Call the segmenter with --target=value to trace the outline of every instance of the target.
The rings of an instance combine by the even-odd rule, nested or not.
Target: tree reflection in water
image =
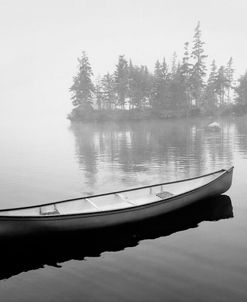
[[[76,123],[72,124],[71,129],[75,137],[76,145],[76,157],[88,185],[97,189],[106,187],[112,189],[108,184],[119,180],[117,184],[124,187],[128,187],[134,184],[142,185],[158,182],[175,180],[199,175],[229,166],[233,163],[234,141],[237,137],[236,133],[237,129],[232,122],[222,122],[222,131],[215,133],[211,133],[204,130],[209,120],[180,120],[176,121],[144,121],[124,123],[113,123],[91,124]]]

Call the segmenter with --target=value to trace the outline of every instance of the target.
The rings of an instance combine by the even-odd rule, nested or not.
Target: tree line
[[[217,67],[215,60],[212,61],[209,71],[207,73],[206,60],[207,56],[204,49],[205,42],[202,41],[201,34],[200,22],[198,22],[193,36],[192,47],[187,41],[184,45],[184,53],[181,61],[178,59],[176,53],[173,54],[172,62],[168,64],[165,58],[161,61],[157,60],[155,64],[153,73],[148,70],[147,66],[143,65],[139,66],[133,64],[132,60],[127,61],[124,55],[119,56],[117,64],[113,73],[108,73],[100,77],[93,81],[93,72],[87,55],[84,51],[78,61],[79,65],[77,74],[73,80],[73,84],[70,88],[72,103],[75,107],[68,118],[77,119],[91,117],[93,112],[95,116],[106,114],[107,118],[115,114],[114,113],[124,112],[133,113],[140,117],[146,114],[160,117],[187,116],[198,114],[211,115],[216,113],[233,111],[234,110],[240,112],[247,111],[247,73],[240,77],[237,86],[234,80],[233,58],[229,58],[225,66],[221,66]]]

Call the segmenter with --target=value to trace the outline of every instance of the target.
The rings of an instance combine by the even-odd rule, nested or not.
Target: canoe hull
[[[85,231],[102,228],[106,228],[119,225],[132,223],[162,215],[189,205],[195,202],[213,197],[221,194],[225,192],[230,188],[232,181],[232,168],[218,178],[208,184],[191,191],[173,197],[168,199],[140,206],[115,210],[81,214],[77,214],[48,217],[14,217],[0,216],[0,237],[23,236],[50,233],[77,231],[85,230]]]

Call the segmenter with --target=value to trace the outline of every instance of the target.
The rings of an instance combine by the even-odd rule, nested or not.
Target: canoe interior
[[[50,204],[25,208],[4,210],[0,211],[0,216],[38,216],[42,217],[47,216],[55,216],[84,213],[90,213],[102,211],[114,210],[133,207],[156,202],[156,201],[165,200],[173,196],[181,194],[198,188],[216,179],[221,175],[225,173],[225,169],[221,171],[197,178],[171,183],[160,185],[156,185],[149,187],[115,193],[111,193],[106,195],[88,197],[84,197],[80,199],[72,200]]]

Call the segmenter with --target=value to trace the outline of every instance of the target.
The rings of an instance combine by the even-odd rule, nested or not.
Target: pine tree
[[[247,71],[244,75],[239,78],[239,84],[235,89],[237,95],[235,100],[240,112],[241,113],[246,112],[247,114]]]
[[[117,104],[123,109],[125,105],[127,96],[128,94],[128,64],[124,57],[124,55],[120,55],[122,56],[119,56],[118,64],[116,66],[116,70],[114,74],[115,88],[116,93],[117,97]]]
[[[164,72],[160,63],[158,59],[155,64],[154,75],[152,91],[152,106],[154,110],[160,110],[162,107],[164,100],[164,83],[165,85],[164,78]]]
[[[94,91],[94,86],[92,82],[91,78],[93,75],[92,69],[87,56],[85,52],[82,52],[82,57],[78,59],[79,66],[78,67],[79,70],[77,75],[75,76],[73,80],[73,84],[70,88],[72,95],[71,100],[72,98],[72,103],[75,107],[76,106],[82,105],[87,107],[92,104],[92,100]]]
[[[194,64],[192,69],[190,83],[191,81],[192,93],[192,97],[194,98],[195,104],[198,108],[201,104],[201,97],[203,92],[204,84],[204,79],[206,75],[206,66],[204,62],[205,58],[207,57],[204,53],[203,45],[205,44],[201,39],[201,35],[200,22],[198,22],[197,27],[196,25],[195,32],[193,42],[192,54],[191,55],[194,60]]]
[[[142,71],[140,67],[136,66],[135,66],[130,69],[131,75],[131,84],[129,87],[130,89],[129,93],[130,97],[130,103],[132,108],[139,108],[143,107],[143,93],[144,93],[142,85]]]
[[[166,60],[164,57],[163,60],[161,67],[161,71],[162,77],[164,81],[168,81],[171,76],[171,74],[169,72],[168,63],[167,65]],[[176,64],[175,62],[177,61],[174,61],[174,65]],[[175,70],[175,67],[174,68]]]
[[[185,78],[182,76],[181,67],[179,64],[176,72],[172,77],[168,84],[168,99],[169,109],[174,110],[178,113],[180,111],[183,115],[187,106],[186,105],[186,85]]]
[[[183,77],[188,81],[190,77],[191,73],[192,65],[189,60],[190,59],[189,50],[189,42],[185,42],[184,47],[184,55],[182,61],[181,67],[180,68],[180,72]]]
[[[185,95],[185,101],[187,110],[189,110],[189,109],[191,105],[191,89],[190,80],[192,69],[192,64],[190,63],[189,44],[188,42],[185,42],[184,47],[184,55],[182,60],[182,64],[180,68],[180,72],[182,83],[181,83],[183,87]]]
[[[151,82],[151,77],[146,66],[142,66],[140,67],[136,66],[132,66],[132,61],[129,66],[129,94],[130,104],[131,108],[144,108],[149,102],[151,87],[152,83]]]
[[[214,59],[211,64],[211,70],[208,79],[205,91],[204,98],[204,107],[207,113],[214,113],[217,107],[217,93],[216,95],[217,87],[217,67]]]
[[[234,73],[233,64],[233,60],[231,56],[229,60],[227,63],[225,71],[226,80],[227,98],[227,103],[230,103],[231,101],[231,91],[233,87]]]
[[[152,90],[153,80],[153,76],[149,71],[147,67],[148,66],[144,66],[142,72],[142,87],[144,99],[144,105],[148,105],[150,108],[150,103]]]
[[[96,80],[95,85],[95,93],[96,101],[98,109],[99,110],[101,110],[103,105],[103,96],[102,85],[102,81],[100,77],[99,76]]]
[[[103,108],[106,109],[112,109],[115,107],[116,103],[116,98],[114,90],[114,80],[113,76],[108,73],[102,77],[102,92]]]
[[[171,66],[171,78],[175,77],[178,67],[177,57],[177,53],[175,52],[173,52]]]
[[[216,94],[218,95],[219,99],[219,104],[222,106],[225,102],[225,89],[227,85],[227,81],[225,73],[225,67],[221,65],[217,73],[216,80]]]
[[[133,109],[135,105],[135,99],[136,81],[135,77],[136,72],[131,60],[129,61],[128,70],[128,90],[129,104],[131,109]]]

